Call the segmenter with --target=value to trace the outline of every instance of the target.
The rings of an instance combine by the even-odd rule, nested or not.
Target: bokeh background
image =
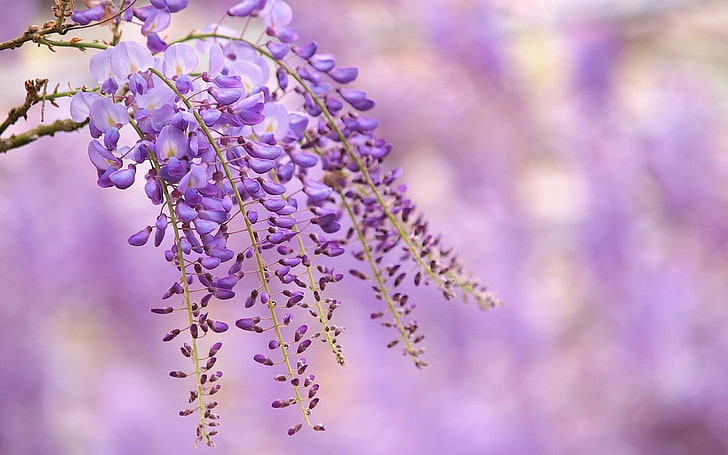
[[[381,120],[380,132],[396,146],[389,165],[404,167],[410,195],[469,266],[506,304],[485,314],[472,303],[444,302],[432,289],[412,289],[431,367],[419,372],[398,351],[385,349],[391,334],[367,317],[376,305],[357,283],[338,287],[344,305],[337,311],[348,365],[339,368],[323,348],[308,357],[323,387],[314,420],[326,423],[326,433],[302,432],[291,439],[284,431],[299,419],[295,410],[272,411],[270,401],[289,392],[271,380],[271,371],[250,361],[266,341],[241,331],[228,332],[219,365],[225,372],[220,409],[223,419],[216,454],[281,454],[717,454],[728,453],[728,153],[728,3],[722,1],[368,0],[293,0],[294,24],[304,40],[315,39],[342,64],[361,67],[358,85],[379,102],[373,114]],[[129,247],[125,239],[156,217],[137,187],[124,192],[96,188],[93,166],[87,162],[85,132],[43,139],[0,158],[0,455],[188,454],[211,449],[191,449],[195,420],[175,415],[186,403],[186,384],[166,374],[185,365],[175,345],[159,342],[173,323],[150,312],[173,277],[159,249]],[[39,77],[74,86],[86,82],[87,55],[63,48],[54,54],[27,45],[20,50],[0,53],[0,113],[23,102],[22,80]],[[46,21],[50,2],[0,0],[0,40],[20,35],[27,24]],[[178,34],[220,18],[231,2],[193,0],[191,8],[175,17]],[[40,121],[36,107],[26,123],[14,126],[15,133]],[[63,111],[48,107],[46,120],[64,117]]]

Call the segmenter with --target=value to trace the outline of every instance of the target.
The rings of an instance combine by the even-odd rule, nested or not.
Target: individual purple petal
[[[147,33],[147,39],[146,46],[151,52],[156,53],[165,51],[168,47],[165,41],[155,32]]]
[[[329,76],[337,82],[342,83],[347,83],[351,82],[357,78],[358,74],[358,67],[337,67],[328,71]]]
[[[144,189],[147,196],[152,202],[154,205],[158,205],[163,202],[162,189],[161,184],[156,178],[147,180]]]
[[[160,170],[160,177],[169,182],[176,183],[186,174],[187,170],[184,164],[180,160],[173,156]]]
[[[162,242],[164,238],[167,226],[168,226],[168,220],[166,215],[162,214],[158,216],[158,217],[155,223],[156,230],[155,233],[155,242],[154,240],[155,247],[158,247]]]
[[[223,211],[205,210],[201,210],[197,215],[202,219],[212,221],[218,224],[221,224],[228,220],[229,216],[227,212]]]
[[[182,131],[171,125],[164,126],[159,135],[155,144],[155,153],[160,160],[165,161],[173,157],[180,157],[186,154],[189,150],[187,138]]]
[[[338,90],[342,97],[351,105],[356,109],[361,111],[365,111],[373,108],[375,104],[374,101],[366,97],[366,92],[361,90],[342,88]]]
[[[284,0],[269,0],[266,4],[264,8],[258,15],[263,18],[265,27],[279,32],[291,22],[293,15],[292,8]]]
[[[293,151],[290,155],[292,162],[301,167],[308,168],[315,166],[318,162],[318,158],[316,154],[306,152],[298,151]]]
[[[185,74],[191,74],[196,68],[199,61],[196,53],[193,48],[186,44],[182,43],[175,43],[167,48],[164,53],[163,72],[167,78],[171,78]]]
[[[262,201],[263,206],[270,212],[276,212],[280,210],[287,205],[286,201],[282,199],[272,198],[267,198]]]
[[[133,41],[123,41],[113,48],[111,59],[111,68],[114,74],[119,78],[126,79],[130,74],[149,69],[153,65],[154,61],[149,49]]]
[[[126,169],[117,170],[109,175],[109,179],[113,182],[116,187],[120,189],[125,189],[130,187],[134,182],[136,168],[134,164],[130,164]]]
[[[333,69],[335,66],[335,57],[331,54],[316,54],[311,57],[310,62],[313,67],[317,70],[321,72],[326,72]]]
[[[289,122],[288,115],[288,111],[284,105],[274,102],[266,103],[261,113],[266,118],[252,128],[255,134],[262,137],[267,134],[272,134],[275,140],[278,141],[286,135],[288,131]]]
[[[292,48],[293,52],[297,54],[301,57],[305,59],[309,59],[315,54],[318,47],[317,42],[313,41],[303,46],[295,46]]]
[[[333,190],[332,188],[323,183],[305,176],[303,179],[304,191],[309,197],[312,202],[317,202],[321,201],[325,199],[330,195]]]
[[[244,91],[240,89],[224,89],[222,90],[213,86],[208,88],[208,91],[217,102],[221,105],[226,106],[232,104],[240,99],[244,95]]]
[[[101,4],[92,7],[84,11],[74,11],[71,16],[71,20],[81,25],[86,25],[94,21],[98,21],[104,17],[105,11],[105,5]]]
[[[256,158],[251,158],[248,163],[251,169],[255,172],[259,174],[264,174],[266,173],[275,167],[275,161]]]
[[[250,142],[251,146],[250,148],[246,148],[246,150],[250,156],[257,158],[270,160],[274,160],[283,154],[283,150],[279,147],[258,142]]]
[[[264,179],[260,178],[259,181],[263,190],[268,194],[273,195],[279,195],[285,193],[286,189],[285,185]]]
[[[77,122],[82,122],[89,118],[90,107],[93,102],[100,97],[97,93],[80,91],[72,97],[70,105],[71,118]]]
[[[213,221],[206,220],[198,218],[194,220],[195,230],[200,234],[204,235],[214,231],[219,227],[219,224]]]
[[[98,170],[103,171],[111,167],[118,169],[122,166],[121,160],[115,156],[107,149],[97,141],[93,140],[89,144],[87,149],[89,158],[92,163]]]
[[[182,192],[186,191],[190,187],[195,189],[207,186],[209,179],[206,166],[194,164],[192,164],[189,171],[179,182],[178,190]]]
[[[206,269],[210,270],[215,268],[219,266],[222,262],[220,258],[212,257],[206,257],[201,260],[201,265]]]
[[[231,7],[227,10],[227,14],[231,16],[244,17],[249,15],[257,9],[262,9],[265,5],[265,0],[244,0]]]
[[[127,109],[124,105],[114,103],[110,100],[104,97],[100,97],[91,104],[89,111],[89,115],[92,125],[100,131],[105,131],[109,128],[119,128],[130,120]]]
[[[189,222],[197,218],[198,214],[196,210],[181,200],[180,199],[175,208],[177,215],[182,221]]]
[[[133,246],[141,246],[147,243],[152,230],[152,226],[147,226],[147,227],[134,234],[128,239],[128,243]]]
[[[141,30],[142,34],[146,36],[152,33],[157,33],[167,29],[171,22],[171,13],[165,9],[160,9],[154,8],[145,18]]]
[[[213,332],[218,333],[222,333],[228,330],[229,327],[227,323],[220,321],[208,321],[208,325]]]
[[[267,41],[266,46],[271,53],[274,58],[279,60],[285,57],[285,55],[289,52],[290,48],[289,44],[281,43],[277,43],[273,41]]]

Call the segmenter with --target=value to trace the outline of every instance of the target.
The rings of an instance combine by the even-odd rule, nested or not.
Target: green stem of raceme
[[[222,151],[215,141],[214,137],[197,110],[194,109],[191,103],[182,93],[178,91],[175,85],[156,69],[150,68],[151,72],[158,76],[182,101],[195,117],[199,126],[203,131],[207,139],[215,151],[218,159],[222,166],[227,179],[231,184],[238,207],[242,212],[245,205],[242,197],[237,187],[235,179]],[[289,379],[295,378],[294,369],[287,351],[287,344],[281,330],[281,324],[275,309],[275,303],[272,298],[267,303],[276,336]],[[266,275],[267,268],[258,247],[253,228],[245,213],[241,213],[248,233],[257,263],[259,278],[265,292],[270,296],[272,295]],[[298,386],[292,385],[296,400],[303,414],[304,420],[309,427],[313,427],[310,421],[308,411],[304,403]]]
[[[277,65],[284,69],[288,75],[295,79],[298,83],[312,98],[322,112],[329,125],[339,138],[347,153],[359,169],[370,190],[383,210],[385,215],[397,232],[399,236],[405,243],[412,257],[418,265],[418,267],[436,283],[438,288],[443,289],[445,285],[441,277],[431,269],[422,257],[417,253],[418,249],[414,241],[389,207],[374,182],[365,164],[355,153],[353,148],[320,98],[292,68],[283,62],[277,59],[266,49],[257,44],[243,38],[214,34],[191,34],[186,37],[175,42],[181,42],[198,39],[216,38],[244,42]],[[474,288],[461,280],[458,276],[448,274],[464,293],[473,295],[476,299],[480,300]],[[354,224],[356,219],[351,219]],[[485,305],[480,305],[485,309]]]
[[[176,248],[177,260],[179,264],[180,275],[180,283],[183,289],[184,304],[187,315],[188,323],[191,328],[195,321],[190,292],[184,254],[181,243],[182,235],[180,231],[179,222],[171,200],[169,184],[160,178],[164,195],[164,198],[170,218],[174,234],[174,239]],[[201,358],[196,337],[191,337],[191,344],[192,350],[191,357],[193,362],[196,381],[197,402],[197,406],[199,414],[199,426],[202,432],[202,436],[207,444],[211,437],[208,433],[205,423],[205,416],[206,406],[204,400],[204,392],[201,380],[202,373]],[[151,164],[158,173],[160,169],[160,165],[153,152],[148,154]],[[144,139],[144,134],[133,119],[129,122],[137,132],[140,138]]]

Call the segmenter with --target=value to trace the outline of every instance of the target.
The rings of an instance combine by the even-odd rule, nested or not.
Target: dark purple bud
[[[302,325],[296,329],[294,336],[294,341],[296,342],[300,340],[306,332],[307,330],[307,325]]]
[[[306,359],[304,358],[299,358],[296,365],[297,371],[297,373],[300,375],[304,373],[308,365],[307,366]],[[316,384],[313,385],[316,386]]]
[[[316,424],[311,428],[315,431],[325,431],[325,428],[323,424]]]
[[[240,329],[248,331],[255,331],[256,326],[260,321],[260,317],[255,317],[249,318],[243,318],[236,321],[235,324]]]
[[[280,347],[280,343],[276,340],[270,340],[268,344],[269,349],[273,350],[278,348]]]
[[[216,343],[212,345],[209,351],[208,356],[211,357],[215,355],[221,349],[222,345],[222,343],[220,342],[216,342]]]
[[[128,243],[133,246],[141,246],[146,244],[152,231],[152,226],[148,226],[140,231],[134,234],[128,239]]]
[[[309,403],[308,408],[312,410],[313,409],[315,408],[320,400],[319,398],[313,398]]]
[[[320,384],[313,384],[310,388],[308,392],[308,397],[309,399],[314,397],[318,391],[320,386],[318,385]]]
[[[278,400],[273,401],[271,405],[272,407],[277,409],[279,408],[283,408],[289,406],[288,400],[276,399]]]
[[[207,361],[205,366],[205,370],[208,370],[212,368],[216,362],[216,357],[210,357]]]
[[[150,311],[156,314],[167,314],[171,313],[174,309],[171,307],[167,307],[163,308],[154,308]]]
[[[192,324],[190,327],[190,333],[193,339],[194,338],[198,338],[199,334],[199,330],[197,325],[196,324]]]
[[[254,361],[261,364],[266,366],[270,366],[274,365],[274,363],[271,359],[266,356],[262,354],[256,354],[253,358]]]
[[[286,376],[284,375],[278,375],[273,378],[275,381],[282,382],[287,380]]]
[[[287,433],[288,433],[289,436],[293,436],[294,435],[301,429],[302,425],[302,424],[299,423],[289,428]]]
[[[304,339],[298,346],[296,353],[299,354],[303,353],[311,344],[311,339]]]
[[[162,339],[163,342],[167,342],[173,340],[178,334],[179,336],[180,330],[178,329],[173,329],[167,333]]]
[[[342,84],[351,82],[357,78],[358,74],[358,67],[337,67],[332,69],[328,72],[329,76],[337,82],[342,83]]]
[[[292,296],[288,299],[286,307],[290,307],[298,303],[303,300],[304,296],[304,295],[301,291],[297,291],[292,294]]]
[[[227,323],[220,321],[216,321],[208,320],[208,325],[211,330],[216,333],[222,333],[228,330],[229,327]]]
[[[183,378],[187,377],[187,374],[181,371],[172,371],[168,374],[172,377],[177,378]]]

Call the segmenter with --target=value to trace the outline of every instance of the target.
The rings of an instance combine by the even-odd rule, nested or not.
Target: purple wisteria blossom
[[[92,92],[78,91],[71,100],[71,114],[76,121],[88,120],[92,139],[87,155],[98,172],[98,186],[126,189],[134,184],[138,170],[144,169],[144,191],[152,205],[161,207],[155,221],[129,237],[128,244],[165,246],[164,257],[180,274],[161,298],[178,302],[152,311],[157,314],[186,313],[184,321],[161,338],[165,343],[184,337],[181,351],[195,373],[174,369],[169,375],[175,379],[196,378],[184,415],[198,415],[197,440],[212,446],[219,422],[212,396],[220,390],[220,372],[214,368],[223,343],[215,341],[206,357],[202,353],[207,339],[235,327],[248,332],[269,333],[269,353],[255,353],[252,360],[267,367],[284,367],[275,380],[289,383],[292,397],[273,401],[274,409],[294,406],[301,411],[301,421],[287,429],[290,436],[304,427],[323,432],[324,426],[310,420],[320,386],[303,355],[320,338],[339,364],[345,364],[340,328],[331,321],[341,303],[328,292],[348,275],[373,282],[374,297],[383,304],[370,317],[395,332],[387,347],[399,346],[418,368],[426,366],[419,325],[410,315],[416,306],[400,288],[406,279],[415,285],[432,284],[447,300],[457,295],[473,297],[484,309],[497,303],[484,287],[468,274],[450,249],[444,248],[405,194],[406,186],[396,181],[402,172],[381,167],[392,146],[374,133],[379,122],[362,114],[376,105],[364,90],[345,86],[358,78],[358,68],[338,65],[334,54],[319,52],[317,43],[296,44],[297,34],[290,26],[293,8],[283,0],[244,1],[228,8],[229,25],[216,24],[176,42],[163,40],[159,34],[170,27],[172,16],[190,2],[161,0],[131,10],[147,40],[146,46],[123,39],[90,58],[90,73],[100,86]],[[266,37],[254,42],[229,26],[240,17],[260,22]],[[228,323],[219,315],[224,301],[244,301],[243,309],[260,312],[253,317],[243,312]],[[348,250],[364,268],[340,272],[334,262]],[[85,24],[98,19],[93,9],[75,14]],[[239,285],[246,275],[256,278],[253,289]]]

